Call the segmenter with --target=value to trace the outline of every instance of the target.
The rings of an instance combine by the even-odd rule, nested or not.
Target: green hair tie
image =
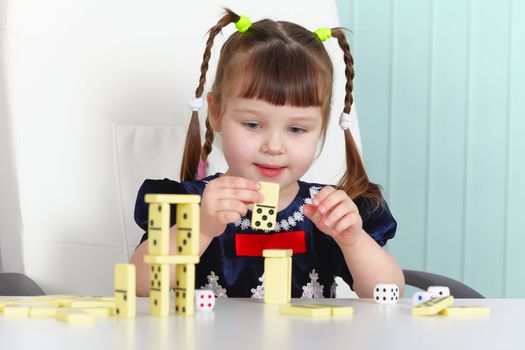
[[[317,35],[320,40],[324,42],[326,40],[330,38],[332,34],[331,32],[331,28],[318,28],[314,33]]]
[[[240,16],[239,20],[236,23],[235,21],[235,25],[238,31],[242,33],[245,32],[250,28],[252,24],[249,18],[245,16]]]

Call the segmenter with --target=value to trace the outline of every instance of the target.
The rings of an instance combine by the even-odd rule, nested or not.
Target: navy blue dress
[[[319,230],[310,219],[303,215],[303,205],[310,202],[317,192],[326,185],[305,182],[298,180],[299,191],[290,205],[277,213],[277,224],[274,232],[266,232],[252,229],[250,223],[251,211],[235,223],[228,224],[223,234],[213,239],[196,266],[196,289],[205,286],[214,288],[217,283],[221,288],[222,296],[233,297],[257,297],[256,290],[264,271],[264,258],[260,256],[237,256],[235,235],[258,233],[264,235],[269,235],[292,231],[304,231],[306,244],[306,252],[292,255],[292,298],[307,297],[313,293],[310,287],[316,285],[324,297],[334,297],[334,277],[339,276],[352,287],[353,281],[340,249],[333,239]],[[148,207],[144,200],[145,193],[185,194],[202,194],[207,183],[223,174],[218,173],[196,181],[177,182],[168,179],[160,180],[146,180],[139,190],[134,213],[136,223],[145,231],[147,231]],[[385,201],[379,209],[372,211],[370,206],[364,199],[356,199],[355,201],[363,221],[363,228],[380,246],[384,246],[389,238],[394,237],[397,225]],[[174,207],[171,209],[171,225],[176,224]],[[140,243],[147,239],[147,232],[143,236]]]

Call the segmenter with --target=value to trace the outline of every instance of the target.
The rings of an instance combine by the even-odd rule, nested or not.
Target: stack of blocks
[[[182,315],[193,315],[194,309],[195,266],[199,261],[198,251],[199,247],[199,210],[200,196],[193,195],[146,194],[145,201],[149,203],[148,220],[148,254],[144,258],[145,262],[151,264],[150,273],[150,311],[153,316],[169,316],[169,302],[170,282],[169,269],[170,265],[176,265],[175,296],[175,313]],[[177,255],[169,255],[170,239],[170,216],[171,204],[176,204],[177,240],[176,244],[177,250]]]
[[[267,304],[286,304],[290,302],[291,298],[291,283],[292,261],[291,263],[292,250],[288,249],[278,250],[266,249],[263,250],[264,264],[264,302]]]

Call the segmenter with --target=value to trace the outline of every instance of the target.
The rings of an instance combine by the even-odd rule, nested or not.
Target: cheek
[[[254,154],[253,149],[253,144],[246,142],[246,137],[237,132],[229,132],[225,130],[221,136],[223,151],[227,163],[231,165],[239,162],[244,161],[249,159],[251,154]]]

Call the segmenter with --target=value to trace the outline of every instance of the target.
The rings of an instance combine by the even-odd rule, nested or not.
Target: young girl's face
[[[226,99],[225,112],[214,126],[215,131],[220,131],[224,154],[229,167],[226,174],[248,178],[257,181],[263,181],[279,183],[283,192],[290,186],[297,187],[296,181],[304,175],[314,160],[316,150],[321,133],[322,121],[321,107],[310,107],[276,106],[262,100],[236,97],[230,97]]]

